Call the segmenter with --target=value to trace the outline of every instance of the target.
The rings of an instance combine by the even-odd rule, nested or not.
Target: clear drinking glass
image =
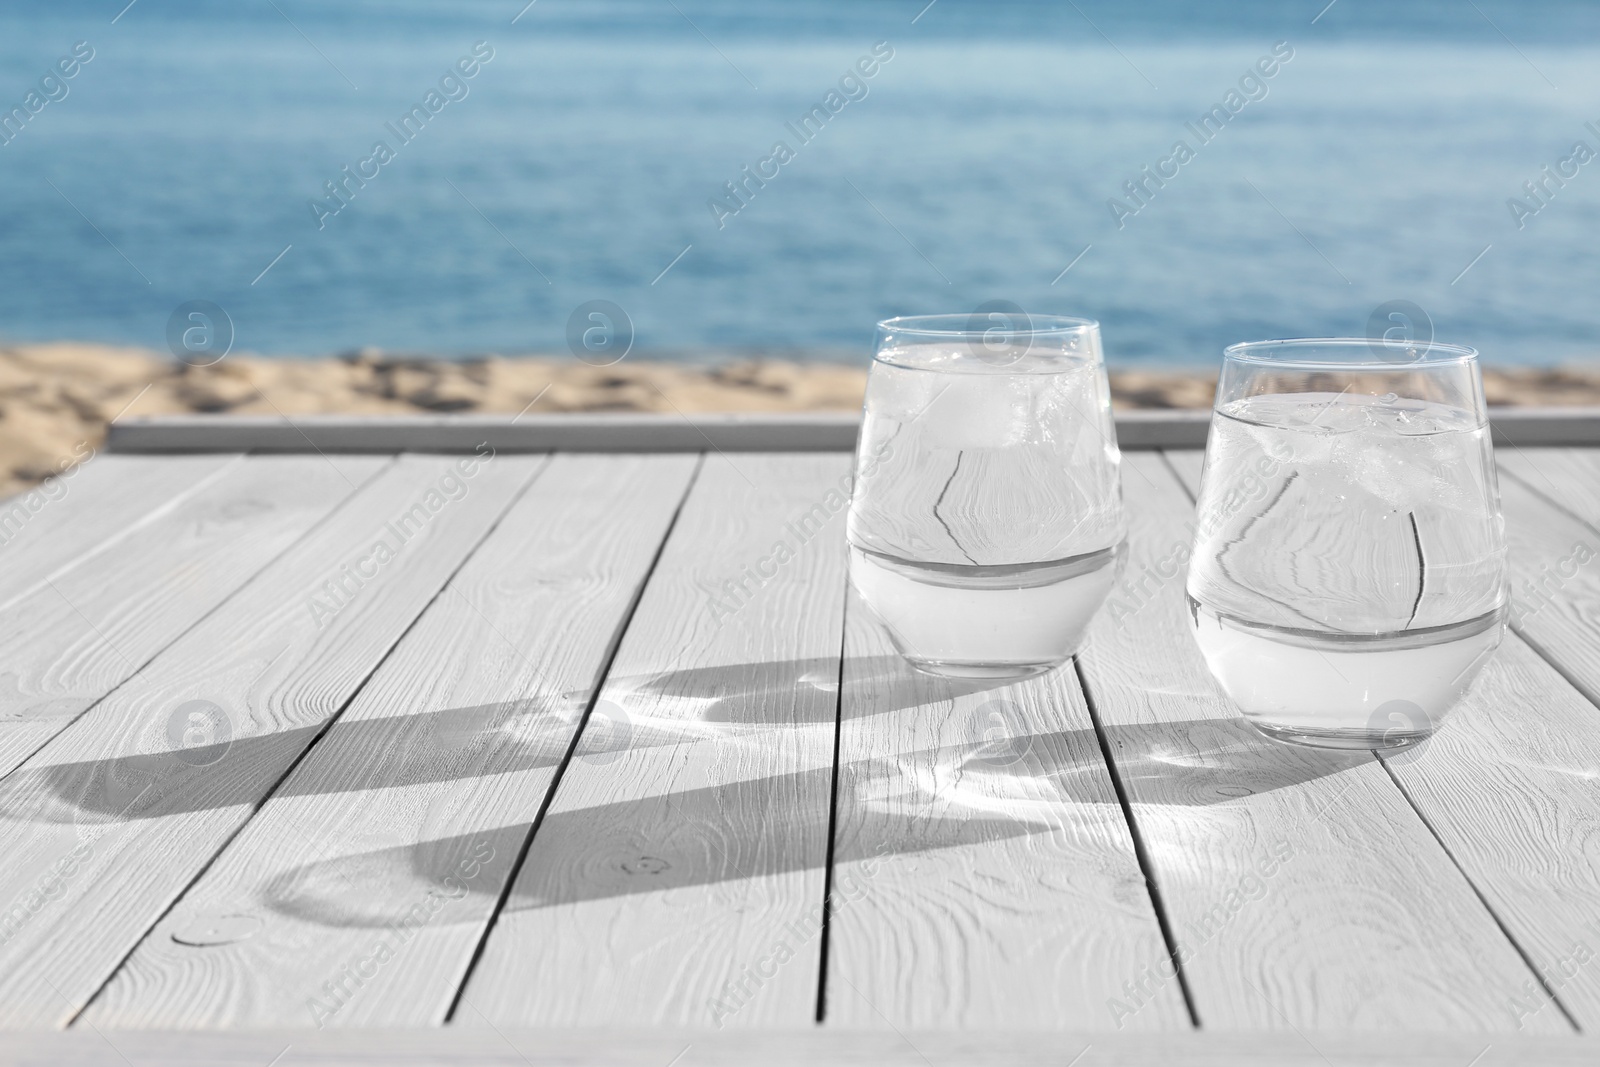
[[[1502,640],[1508,603],[1504,534],[1477,353],[1469,348],[1433,342],[1397,345],[1360,339],[1297,339],[1238,344],[1226,349],[1207,449],[1186,593],[1195,637],[1213,675],[1254,726],[1276,739],[1321,747],[1386,749],[1417,745],[1433,733]]]
[[[848,526],[851,582],[907,660],[922,671],[952,677],[1000,679],[1035,675],[1064,662],[1078,649],[1084,630],[1115,580],[1126,542],[1119,465],[1097,322],[1083,319],[1028,315],[1015,308],[999,312],[900,318],[880,322],[868,384]]]

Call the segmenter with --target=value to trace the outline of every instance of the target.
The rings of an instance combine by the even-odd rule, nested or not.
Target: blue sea
[[[199,299],[226,309],[239,351],[315,355],[357,348],[454,355],[565,350],[574,309],[600,299],[625,310],[638,354],[693,360],[754,352],[865,360],[876,319],[1008,301],[1028,310],[1098,317],[1113,365],[1211,365],[1230,341],[1276,336],[1364,334],[1373,323],[1476,345],[1491,363],[1547,364],[1600,358],[1600,158],[1600,17],[1600,4],[1562,0],[1426,0],[1194,3],[848,0],[749,2],[565,0],[39,0],[0,7],[0,155],[0,340],[82,339],[165,348],[173,309]]]

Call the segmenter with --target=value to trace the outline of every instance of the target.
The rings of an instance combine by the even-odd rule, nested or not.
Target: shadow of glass
[[[546,815],[506,907],[514,911],[655,893],[712,887],[716,903],[745,908],[756,878],[823,867],[827,857],[828,800],[834,776],[825,768],[552,813]],[[1080,754],[1098,751],[1098,737],[1088,730],[1023,736],[998,750],[992,739],[847,763],[839,777],[841,826],[834,850],[837,866],[894,855],[918,854],[1028,836],[1077,833],[1084,822],[1121,824],[1121,809],[1098,761],[1086,764]],[[1167,805],[1218,805],[1346,769],[1367,756],[1286,753],[1228,720],[1200,720],[1156,727],[1119,728],[1110,735],[1127,773],[1181,779],[1183,787]],[[265,905],[303,920],[331,926],[382,926],[400,905],[398,888],[441,883],[467,854],[489,841],[497,856],[514,855],[529,830],[525,823],[494,830],[315,861],[275,879],[267,888]],[[465,891],[494,896],[504,884],[497,870]],[[1189,739],[1181,759],[1174,756],[1174,732]]]
[[[665,697],[701,706],[697,717],[703,722],[779,726],[833,722],[837,714],[841,662],[836,658],[811,658],[802,660],[766,661],[693,668],[639,676],[614,676],[606,682],[606,696],[630,708],[635,700]],[[846,704],[858,704],[851,696],[871,686],[875,691],[874,710],[875,714],[913,706],[926,700],[926,690],[898,685],[886,700],[876,690],[889,680],[897,681],[911,671],[898,656],[850,657],[846,671]],[[937,679],[927,679],[932,686],[956,686],[948,692],[967,693],[993,687],[993,683],[945,683]]]
[[[485,831],[436,839],[415,845],[381,849],[305,864],[273,877],[260,891],[261,904],[278,913],[333,928],[389,928],[421,920],[432,926],[440,925],[439,904],[472,895],[482,898],[497,897],[527,834],[528,824],[516,824]]]
[[[276,796],[340,793],[456,780],[492,773],[559,765],[582,707],[524,700],[365,720],[338,720],[329,727],[311,726],[230,739],[227,743],[22,769],[0,784],[0,818],[23,821],[84,822],[142,819],[260,802],[301,752],[315,741],[318,757],[276,788]],[[631,744],[649,743],[649,737],[635,737]]]
[[[227,744],[25,769],[0,782],[0,817],[17,821],[85,826],[259,803],[306,746],[316,742],[319,752],[276,790],[278,796],[321,795],[449,782],[559,765],[566,755],[585,694],[569,693],[548,701],[530,699],[332,724],[319,739],[319,726],[231,739]],[[969,740],[939,749],[891,754],[841,767],[840,811],[868,810],[884,825],[906,828],[905,839],[871,846],[911,852],[1058,828],[1068,807],[1114,803],[1102,773],[1098,737],[1090,730],[990,737],[975,729]],[[647,880],[601,878],[606,862],[572,880],[575,887],[594,882],[602,896],[653,882],[701,884],[745,877],[740,871],[795,869],[821,864],[826,832],[815,813],[827,811],[832,772],[822,770],[755,778],[714,788],[549,816],[540,838],[560,839],[564,825],[630,828],[629,849],[645,856],[663,840],[688,851]],[[1240,719],[1205,719],[1166,724],[1109,728],[1106,737],[1135,802],[1199,807],[1292,786],[1354,766],[1371,756],[1303,751],[1265,741]],[[620,686],[621,698],[706,697],[713,719],[642,718],[590,732],[581,757],[602,766],[627,751],[733,737],[759,748],[763,732],[805,719],[800,711],[837,706],[824,684],[829,661],[809,660],[678,671]],[[913,676],[897,656],[849,660],[846,704],[851,720],[994,689],[993,685]],[[576,862],[594,857],[602,842],[575,837],[569,845]],[[529,899],[570,899],[533,875]],[[809,843],[777,859],[761,851],[772,842]],[[707,841],[704,857],[683,843],[687,832]],[[844,839],[842,859],[856,846]]]
[[[1297,786],[1372,761],[1371,752],[1301,749],[1266,739],[1240,717],[1190,720],[1157,726],[1108,726],[1106,734],[1132,801],[1172,806],[1204,806]]]
[[[232,738],[228,743],[23,769],[0,784],[0,818],[34,822],[69,823],[138,819],[258,802],[307,746],[316,743],[318,757],[277,788],[277,795],[292,796],[400,787],[557,766],[565,756],[574,726],[587,703],[588,691],[575,689],[550,700],[528,699],[361,720],[337,720],[325,730],[318,725]],[[605,755],[722,736],[722,731],[832,722],[837,714],[838,661],[812,659],[762,662],[678,671],[608,683],[606,693],[633,710],[622,730],[605,721],[584,740],[584,757],[602,763]],[[902,668],[895,656],[852,662],[853,686],[875,684]],[[704,708],[692,718],[651,716],[647,708],[663,699],[702,701]],[[337,773],[311,774],[311,770],[334,767]]]

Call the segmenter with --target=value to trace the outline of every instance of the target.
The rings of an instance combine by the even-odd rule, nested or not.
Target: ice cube
[[[938,381],[926,408],[917,418],[924,443],[931,448],[957,450],[1000,448],[1024,443],[1035,420],[1030,391],[1019,386],[1028,376],[980,373],[927,376]]]

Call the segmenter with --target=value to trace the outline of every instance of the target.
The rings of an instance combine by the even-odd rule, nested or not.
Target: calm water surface
[[[16,107],[78,40],[95,55],[0,151],[0,339],[82,338],[163,347],[168,316],[184,300],[213,300],[231,313],[241,350],[318,353],[358,346],[454,354],[564,349],[569,314],[585,300],[613,300],[633,318],[640,353],[799,349],[865,360],[873,321],[887,315],[970,309],[989,299],[1101,319],[1111,364],[1214,364],[1224,343],[1265,336],[1362,333],[1379,304],[1405,300],[1425,310],[1438,337],[1477,344],[1490,362],[1546,363],[1600,356],[1600,162],[1568,164],[1579,141],[1600,153],[1600,5],[1571,3],[1337,2],[1235,4],[980,3],[975,0],[753,3],[460,0],[454,3],[140,0],[116,18],[125,1],[54,0],[0,7],[0,112]],[[333,215],[324,187],[347,167],[371,174]],[[389,127],[434,90],[436,112],[409,142]],[[470,79],[440,81],[476,44],[489,58]],[[770,176],[733,201],[724,187],[747,167]],[[830,117],[807,141],[791,126],[816,105]],[[1229,118],[1205,141],[1191,128],[1216,104]],[[873,76],[843,78],[878,47]]]

